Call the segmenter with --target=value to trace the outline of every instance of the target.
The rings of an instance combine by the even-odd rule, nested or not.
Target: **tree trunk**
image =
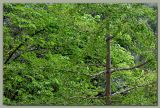
[[[109,35],[106,39],[106,70],[105,74],[106,80],[106,86],[105,90],[106,100],[106,105],[110,105],[111,103],[111,96],[110,98],[111,94],[111,83],[110,85],[111,80],[110,82],[111,76],[111,69],[110,71],[111,65],[110,50],[110,41],[111,37]]]

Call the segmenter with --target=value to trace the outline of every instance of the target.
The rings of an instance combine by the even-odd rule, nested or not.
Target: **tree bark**
[[[107,36],[106,41],[106,70],[105,74],[106,80],[106,86],[105,90],[106,100],[106,105],[110,105],[111,103],[111,96],[110,98],[111,94],[111,83],[110,85],[111,80],[110,82],[111,76],[111,69],[110,71],[111,65],[110,50],[110,41],[111,37],[109,36]]]

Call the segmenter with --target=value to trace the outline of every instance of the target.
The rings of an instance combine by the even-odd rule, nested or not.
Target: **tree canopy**
[[[43,104],[50,105],[105,105],[104,101],[99,94],[105,92],[105,79],[103,74],[98,74],[105,70],[106,56],[106,35],[114,36],[110,42],[111,64],[111,69],[127,68],[136,66],[146,61],[150,61],[141,67],[136,67],[131,70],[120,70],[112,74],[111,81],[111,91],[112,105],[157,105],[157,36],[155,32],[157,21],[157,8],[151,8],[144,4],[93,4],[18,4],[4,3],[3,22],[3,49],[4,72],[3,76],[4,88],[3,103],[9,105],[39,105]]]

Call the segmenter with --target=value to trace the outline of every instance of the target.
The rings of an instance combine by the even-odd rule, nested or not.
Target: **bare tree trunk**
[[[150,86],[146,85],[145,84],[144,88],[145,95],[148,99],[149,95],[149,87]],[[146,69],[144,69],[144,73],[145,77],[147,76],[148,72],[148,70]],[[147,81],[146,78],[143,80]]]
[[[105,71],[106,83],[105,93],[106,97],[106,105],[110,105],[111,103],[111,96],[110,98],[111,94],[111,83],[110,85],[111,80],[110,82],[111,76],[111,69],[110,71],[111,65],[110,50],[110,41],[111,37],[109,36],[107,37],[106,38],[106,48],[107,46],[106,51],[106,73]]]

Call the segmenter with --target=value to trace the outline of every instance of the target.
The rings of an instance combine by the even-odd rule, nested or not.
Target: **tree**
[[[155,51],[156,47],[155,43],[157,39],[153,27],[156,23],[156,8],[151,8],[141,4],[8,4],[10,3],[4,5],[4,22],[3,26],[4,34],[4,103],[13,105],[22,104],[40,104],[63,105],[105,105],[104,97],[100,97],[99,92],[105,93],[105,85],[107,81],[110,81],[110,90],[105,94],[111,95],[113,105],[118,104],[130,104],[151,105],[156,104],[156,86],[153,82],[157,81],[156,73],[157,67]],[[105,81],[102,70],[108,70],[112,76]],[[147,92],[147,96],[143,91],[144,86],[151,83],[152,87],[148,87],[152,92]],[[110,34],[113,37],[107,45],[105,44],[106,34]],[[108,55],[109,55],[106,62],[106,47],[110,48]],[[114,102],[115,97],[120,102]],[[127,92],[127,96],[124,96],[124,92]],[[145,71],[149,71],[146,75]],[[137,95],[137,99],[133,97]],[[106,69],[103,68],[107,65]],[[149,100],[148,97],[152,97]]]

